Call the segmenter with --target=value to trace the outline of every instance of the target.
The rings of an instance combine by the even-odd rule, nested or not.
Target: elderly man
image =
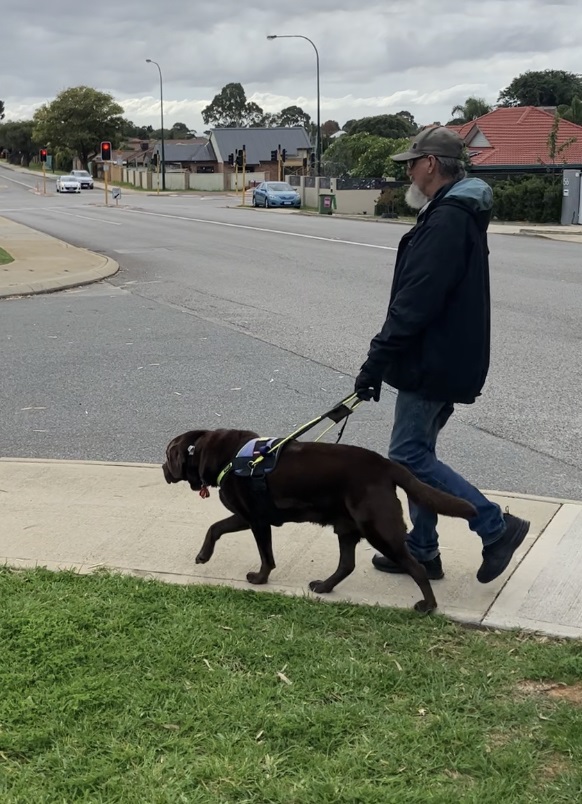
[[[436,456],[436,439],[453,412],[455,403],[472,404],[480,394],[488,373],[490,354],[490,298],[487,232],[492,206],[492,190],[482,179],[466,178],[462,159],[464,144],[459,135],[443,127],[425,128],[412,140],[409,150],[391,157],[397,162],[406,162],[411,184],[405,196],[409,207],[420,210],[416,225],[403,237],[399,245],[386,320],[380,332],[372,339],[367,357],[356,380],[355,391],[361,399],[379,401],[382,381],[398,390],[389,454],[391,459],[407,466],[418,478],[435,487],[471,502],[478,512],[469,525],[483,540],[482,561],[476,579],[485,584],[500,576],[529,531],[529,522],[503,511]],[[412,528],[407,538],[410,550],[423,565],[430,579],[443,578],[435,514],[410,504]],[[389,556],[374,555],[373,566],[384,572],[402,572]]]

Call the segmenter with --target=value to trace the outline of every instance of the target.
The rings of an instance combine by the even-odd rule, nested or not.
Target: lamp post
[[[312,46],[316,55],[317,96],[317,125],[316,148],[317,173],[321,176],[321,131],[320,108],[320,70],[319,55],[317,47],[311,39],[302,35],[268,35],[266,39],[271,40],[279,38],[300,38],[309,42]]]
[[[146,62],[155,64],[158,68],[160,81],[160,98],[161,120],[161,164],[162,188],[165,192],[166,187],[165,166],[165,154],[164,131],[163,101],[163,85],[162,72],[160,66],[157,62],[150,59],[146,59]]]

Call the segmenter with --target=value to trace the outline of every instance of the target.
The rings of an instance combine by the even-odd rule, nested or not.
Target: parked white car
[[[72,170],[70,175],[78,179],[81,185],[82,189],[86,188],[90,189],[94,189],[94,183],[93,178],[89,172],[85,170]]]
[[[77,193],[81,193],[81,183],[77,177],[70,175],[63,176],[59,176],[56,181],[56,192],[66,193],[70,192]]]

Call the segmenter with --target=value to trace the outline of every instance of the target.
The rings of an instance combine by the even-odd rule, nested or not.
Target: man
[[[438,460],[435,451],[438,434],[453,413],[455,403],[472,404],[482,391],[490,364],[490,299],[487,231],[492,209],[492,189],[480,179],[466,178],[463,163],[463,142],[457,134],[443,127],[426,128],[412,140],[410,149],[391,158],[398,162],[406,162],[411,185],[406,194],[407,205],[420,211],[416,225],[402,238],[398,250],[387,316],[381,331],[372,339],[368,355],[354,386],[360,399],[379,401],[382,381],[398,389],[389,458],[404,465],[426,483],[471,502],[478,512],[469,525],[483,539],[482,562],[476,577],[482,583],[491,582],[503,572],[527,534],[530,523],[503,511],[452,469]],[[444,577],[439,549],[436,515],[410,504],[412,527],[407,539],[410,550],[425,567],[430,580]],[[372,562],[379,571],[402,572],[389,556],[375,555]]]

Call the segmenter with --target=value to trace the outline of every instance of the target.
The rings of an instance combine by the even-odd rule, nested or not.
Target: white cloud
[[[316,4],[302,0],[281,8],[270,0],[249,0],[244,4],[229,0],[216,4],[183,4],[177,0],[126,0],[122,3],[103,0],[96,6],[81,5],[77,0],[56,0],[40,6],[36,0],[3,0],[2,29],[11,33],[3,39],[1,98],[5,101],[8,120],[29,117],[37,107],[68,86],[86,84],[112,93],[136,123],[159,125],[159,88],[157,68],[144,62],[147,57],[158,60],[164,73],[165,119],[169,125],[179,120],[200,131],[205,129],[200,112],[227,82],[242,82],[248,96],[270,112],[295,103],[315,117],[315,54],[309,43],[298,39],[265,40],[268,33],[309,35],[319,48],[321,62],[322,119],[335,118],[341,123],[350,118],[409,109],[421,123],[449,119],[452,107],[474,93],[492,102],[514,76],[526,70],[552,68],[579,71],[582,61],[582,19],[575,0],[467,0],[462,4],[448,0],[393,0],[388,4],[379,0],[321,0]]]

